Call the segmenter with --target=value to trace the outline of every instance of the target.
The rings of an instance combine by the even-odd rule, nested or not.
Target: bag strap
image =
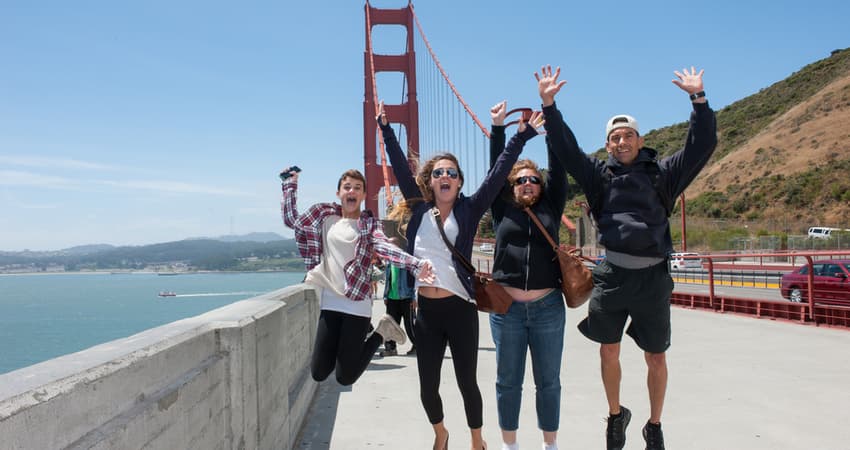
[[[530,217],[542,233],[552,247],[557,251],[558,246],[539,220],[537,216],[532,212],[530,208],[526,206],[524,210]]]
[[[460,253],[448,239],[445,233],[441,216],[439,209],[435,206],[431,211],[434,217],[441,235],[445,244],[451,251],[454,257],[469,271],[474,274],[477,272],[472,264],[468,261],[466,257]]]
[[[547,240],[556,252],[559,250],[559,246],[555,242],[543,226],[535,214],[531,211],[529,207],[525,207],[524,210],[531,218]],[[568,253],[581,259],[584,260],[595,263],[591,258],[585,257],[582,253],[580,249],[575,248],[575,249],[568,251]]]

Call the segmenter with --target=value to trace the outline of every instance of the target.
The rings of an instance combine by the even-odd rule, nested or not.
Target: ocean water
[[[182,274],[174,276],[159,276],[155,274],[111,274],[107,273],[85,274],[0,275],[0,373],[4,373],[113,340],[129,336],[154,327],[201,314],[225,305],[302,282],[304,272],[277,272],[273,273],[222,273]],[[160,291],[172,291],[176,297],[158,297]]]

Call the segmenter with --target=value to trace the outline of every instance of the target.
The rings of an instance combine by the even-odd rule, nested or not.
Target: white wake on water
[[[223,296],[246,295],[259,295],[265,292],[241,291],[239,292],[227,292],[205,293],[183,294],[178,294],[173,297],[208,297]]]

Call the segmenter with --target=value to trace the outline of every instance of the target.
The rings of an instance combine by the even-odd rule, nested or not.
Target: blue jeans
[[[517,430],[521,402],[527,350],[531,350],[533,374],[536,388],[536,406],[539,429],[549,432],[558,431],[559,422],[561,386],[560,373],[565,327],[565,304],[559,289],[554,289],[551,293],[533,302],[513,302],[506,314],[490,314],[491,330],[496,349],[497,365],[496,393],[500,429],[509,431]]]

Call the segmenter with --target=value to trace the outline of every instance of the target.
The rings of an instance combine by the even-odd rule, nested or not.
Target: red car
[[[850,306],[850,259],[839,259],[835,260],[815,260],[812,266],[813,280],[813,296],[816,303]],[[807,265],[799,268],[793,272],[785,274],[781,277],[781,283],[780,288],[782,296],[794,302],[808,302],[809,266]]]

